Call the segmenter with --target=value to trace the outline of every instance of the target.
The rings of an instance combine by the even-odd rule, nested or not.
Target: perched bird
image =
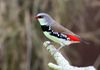
[[[43,33],[46,37],[55,42],[61,45],[58,49],[59,51],[62,47],[67,46],[73,43],[80,43],[80,37],[74,33],[63,26],[55,21],[52,17],[45,13],[40,13],[35,16],[35,17],[39,22],[43,31]]]

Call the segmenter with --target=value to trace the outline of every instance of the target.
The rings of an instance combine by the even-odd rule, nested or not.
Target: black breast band
[[[46,25],[42,25],[41,27],[43,31],[51,32],[52,31],[50,27]]]

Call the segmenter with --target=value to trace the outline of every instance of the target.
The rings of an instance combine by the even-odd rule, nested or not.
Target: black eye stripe
[[[38,16],[38,18],[43,18],[43,16]]]

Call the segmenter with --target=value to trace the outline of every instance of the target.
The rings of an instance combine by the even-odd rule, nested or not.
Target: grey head
[[[36,19],[40,22],[41,25],[50,25],[54,23],[55,22],[52,17],[45,13],[39,13],[36,15]]]

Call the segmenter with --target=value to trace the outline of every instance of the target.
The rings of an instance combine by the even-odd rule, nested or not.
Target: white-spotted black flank
[[[42,25],[41,27],[44,33],[45,31],[50,33],[50,35],[60,38],[67,40],[67,36],[66,36],[63,34],[58,32],[54,32],[51,28],[51,27],[46,25]]]

